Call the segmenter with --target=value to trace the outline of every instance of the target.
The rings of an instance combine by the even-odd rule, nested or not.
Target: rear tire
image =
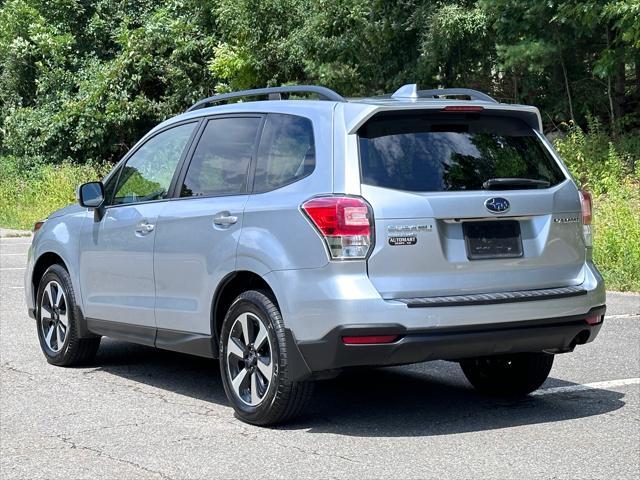
[[[289,368],[284,326],[280,312],[275,304],[263,291],[247,291],[238,296],[229,309],[223,323],[220,337],[219,364],[226,394],[239,418],[247,423],[263,426],[272,425],[288,421],[300,414],[311,395],[313,387],[312,382],[296,382],[289,379],[288,372]]]
[[[490,395],[509,396],[517,397],[526,395],[538,389],[547,378],[553,365],[554,355],[543,353],[522,353],[518,354],[476,358],[464,360],[460,362],[462,370],[469,382],[479,391]]]
[[[61,265],[55,264],[47,269],[40,281],[36,299],[36,321],[39,341],[42,350],[48,363],[59,366],[74,366],[88,363],[93,360],[100,344],[101,338],[79,338],[78,325],[80,312],[77,305],[73,288],[69,274]]]

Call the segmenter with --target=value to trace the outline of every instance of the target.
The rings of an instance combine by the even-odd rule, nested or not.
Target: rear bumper
[[[587,317],[600,316],[604,319],[605,305],[590,309],[586,314],[558,318],[540,319],[529,321],[479,325],[473,328],[465,327],[408,330],[399,324],[377,325],[361,325],[335,328],[320,340],[295,343],[287,347],[301,355],[307,368],[306,372],[298,370],[295,375],[300,379],[322,372],[356,366],[382,366],[406,364],[434,360],[456,360],[473,357],[526,352],[538,352],[561,353],[571,351],[575,346],[593,341],[602,327],[602,322],[592,325],[586,322]],[[398,335],[398,339],[392,343],[375,345],[345,345],[342,336]],[[293,342],[293,335],[287,335],[288,340]]]

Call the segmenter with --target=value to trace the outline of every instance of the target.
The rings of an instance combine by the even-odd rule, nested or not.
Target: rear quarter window
[[[548,184],[536,188],[547,188],[565,180],[565,176],[555,160],[531,128],[519,119],[476,114],[380,115],[372,119],[358,131],[362,180],[365,184],[400,190],[427,192],[481,190],[487,180],[499,178],[523,178],[542,181]]]
[[[254,192],[258,193],[273,190],[297,181],[309,175],[314,170],[316,161],[314,137],[312,123],[309,119],[293,115],[281,114],[269,114],[264,125],[258,150],[254,183]]]

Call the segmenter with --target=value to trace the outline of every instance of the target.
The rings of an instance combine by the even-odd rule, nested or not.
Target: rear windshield
[[[504,188],[546,188],[557,184],[565,179],[563,172],[531,128],[519,119],[473,114],[448,113],[437,115],[387,115],[375,117],[359,130],[359,142],[363,183],[393,189],[426,192],[443,191],[484,190],[491,179],[528,179],[536,181],[529,185],[513,185]]]

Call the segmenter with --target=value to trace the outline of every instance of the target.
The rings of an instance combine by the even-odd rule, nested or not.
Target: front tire
[[[553,365],[554,355],[543,353],[519,353],[521,354],[506,355],[468,359],[460,362],[462,370],[468,380],[478,391],[492,395],[519,397],[526,395],[538,389],[547,378]]]
[[[261,426],[272,425],[285,422],[300,414],[312,393],[312,383],[290,381],[288,374],[289,368],[284,325],[278,307],[265,293],[258,291],[247,291],[238,296],[229,309],[223,323],[220,338],[220,348],[219,353],[221,373],[226,394],[239,418],[248,423]]]
[[[48,363],[59,366],[73,366],[87,363],[94,359],[100,343],[100,337],[94,338],[79,338],[78,325],[80,315],[70,277],[65,268],[60,265],[56,264],[47,269],[40,281],[36,299],[36,321],[39,341],[42,350]]]

